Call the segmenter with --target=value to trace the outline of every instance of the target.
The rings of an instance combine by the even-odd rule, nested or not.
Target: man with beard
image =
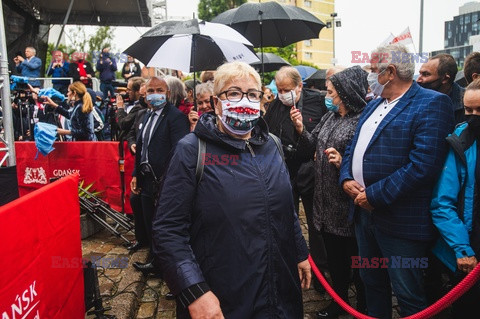
[[[125,140],[127,135],[132,127],[134,123],[137,112],[143,108],[139,102],[140,96],[140,90],[141,86],[145,83],[145,79],[141,77],[133,77],[128,80],[126,92],[128,96],[129,102],[127,106],[121,94],[117,94],[116,98],[117,112],[116,114],[117,124],[120,131],[120,140]]]
[[[454,108],[456,125],[457,124],[464,121],[464,115],[463,96],[465,89],[459,86],[455,81],[458,68],[455,59],[450,54],[438,54],[429,59],[429,61],[423,64],[419,72],[419,76],[417,79],[417,83],[424,88],[431,89],[447,95],[451,98]]]

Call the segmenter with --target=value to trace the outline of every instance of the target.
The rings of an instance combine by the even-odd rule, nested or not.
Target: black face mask
[[[142,95],[139,99],[139,103],[143,108],[147,108],[148,106],[146,102],[145,103],[145,99]]]
[[[468,128],[476,137],[480,137],[480,115],[465,115],[465,118],[468,124]]]
[[[431,82],[427,82],[417,83],[421,86],[426,89],[430,89],[436,91],[438,91],[442,85],[442,79],[440,78]]]

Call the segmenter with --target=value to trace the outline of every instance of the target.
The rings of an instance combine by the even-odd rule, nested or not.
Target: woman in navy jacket
[[[59,135],[72,135],[73,141],[91,141],[95,140],[93,124],[93,105],[91,97],[83,83],[79,81],[72,83],[68,88],[67,95],[68,101],[74,101],[74,105],[72,113],[69,112],[62,107],[58,107],[54,104],[52,105],[58,113],[70,119],[71,126],[70,130],[62,129],[58,128],[57,131]]]
[[[303,311],[301,287],[308,287],[310,283],[310,267],[307,260],[308,250],[296,216],[287,169],[275,142],[269,134],[266,124],[260,117],[260,101],[262,97],[260,77],[251,66],[240,62],[232,62],[219,67],[215,77],[213,99],[217,116],[207,113],[201,116],[195,129],[178,143],[166,175],[153,224],[154,252],[160,263],[164,278],[172,292],[177,296],[177,318],[197,318],[204,315],[209,318],[303,318]],[[199,138],[206,142],[206,150],[202,155],[204,172],[197,182],[196,172],[199,149]]]

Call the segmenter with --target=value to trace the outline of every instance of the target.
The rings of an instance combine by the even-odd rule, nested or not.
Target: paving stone
[[[154,315],[156,304],[155,302],[147,302],[141,304],[136,317],[138,319],[152,318]]]

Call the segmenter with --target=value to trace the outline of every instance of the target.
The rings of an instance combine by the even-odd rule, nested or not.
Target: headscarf
[[[367,103],[365,99],[368,88],[368,83],[367,79],[368,73],[359,66],[355,66],[346,69],[331,76],[329,79],[334,86],[341,100],[347,108],[356,113],[361,112]]]

